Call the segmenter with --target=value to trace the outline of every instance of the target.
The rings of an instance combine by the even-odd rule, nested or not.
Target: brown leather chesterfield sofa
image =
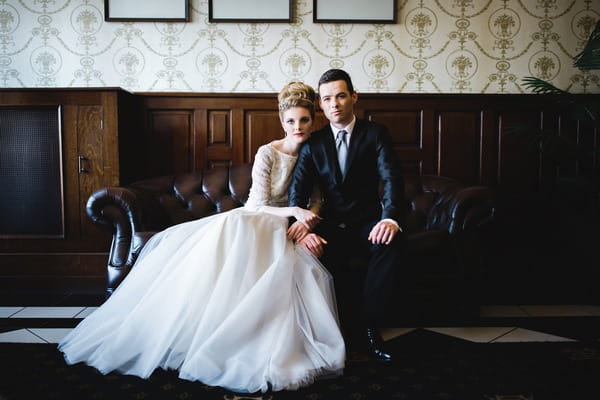
[[[483,226],[491,220],[494,210],[490,188],[480,186],[466,186],[452,179],[438,176],[405,176],[405,197],[407,201],[407,220],[403,228],[407,234],[406,260],[398,267],[402,269],[402,282],[398,282],[398,305],[413,308],[415,294],[437,306],[450,302],[476,305],[477,276],[482,266],[482,246],[480,235]],[[232,209],[243,205],[247,199],[251,182],[251,163],[173,176],[158,177],[136,182],[123,187],[109,187],[98,190],[88,200],[87,213],[91,219],[113,233],[107,267],[107,297],[111,294],[131,269],[140,251],[153,234],[170,226]]]

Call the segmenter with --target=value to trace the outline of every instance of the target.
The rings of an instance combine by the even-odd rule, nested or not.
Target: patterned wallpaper
[[[398,0],[398,24],[314,24],[312,16],[313,0],[294,0],[294,22],[265,24],[208,23],[208,0],[191,0],[191,23],[140,23],[104,22],[104,0],[0,0],[0,87],[122,87],[134,92],[158,91],[169,92],[275,92],[288,81],[294,79],[315,84],[322,72],[332,66],[350,71],[358,92],[447,93],[526,93],[521,80],[526,76],[540,77],[574,93],[600,93],[600,71],[582,72],[572,67],[572,57],[580,51],[600,16],[600,0]]]

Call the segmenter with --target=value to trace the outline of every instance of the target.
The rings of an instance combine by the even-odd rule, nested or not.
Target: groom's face
[[[348,125],[353,120],[353,107],[357,100],[357,96],[356,92],[350,93],[345,80],[339,80],[321,84],[319,87],[319,100],[320,106],[328,120],[337,128],[342,128]]]

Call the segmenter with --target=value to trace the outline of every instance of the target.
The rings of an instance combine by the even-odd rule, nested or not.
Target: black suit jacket
[[[358,119],[351,135],[345,176],[343,179],[337,160],[337,153],[333,133],[329,124],[320,130],[313,133],[311,138],[301,147],[289,189],[289,205],[306,207],[315,184],[320,188],[324,200],[321,215],[327,223],[351,225],[368,221],[386,218],[392,218],[402,226],[404,219],[403,205],[404,183],[401,168],[388,131],[383,125]],[[383,190],[380,194],[380,182]]]

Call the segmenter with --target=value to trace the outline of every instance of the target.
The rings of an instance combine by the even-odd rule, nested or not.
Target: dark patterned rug
[[[600,345],[597,341],[549,343],[513,343],[477,344],[423,330],[417,330],[388,342],[399,360],[393,365],[381,365],[373,363],[359,353],[351,353],[343,376],[335,379],[323,380],[297,391],[244,395],[179,379],[175,371],[158,370],[147,380],[116,374],[102,375],[92,368],[81,364],[70,366],[65,364],[55,345],[45,344],[0,344],[0,400],[27,399],[212,399],[228,400],[259,399],[271,400],[290,399],[318,400],[323,399],[347,399],[352,400],[375,399],[540,400],[546,399],[579,400],[600,398]]]

